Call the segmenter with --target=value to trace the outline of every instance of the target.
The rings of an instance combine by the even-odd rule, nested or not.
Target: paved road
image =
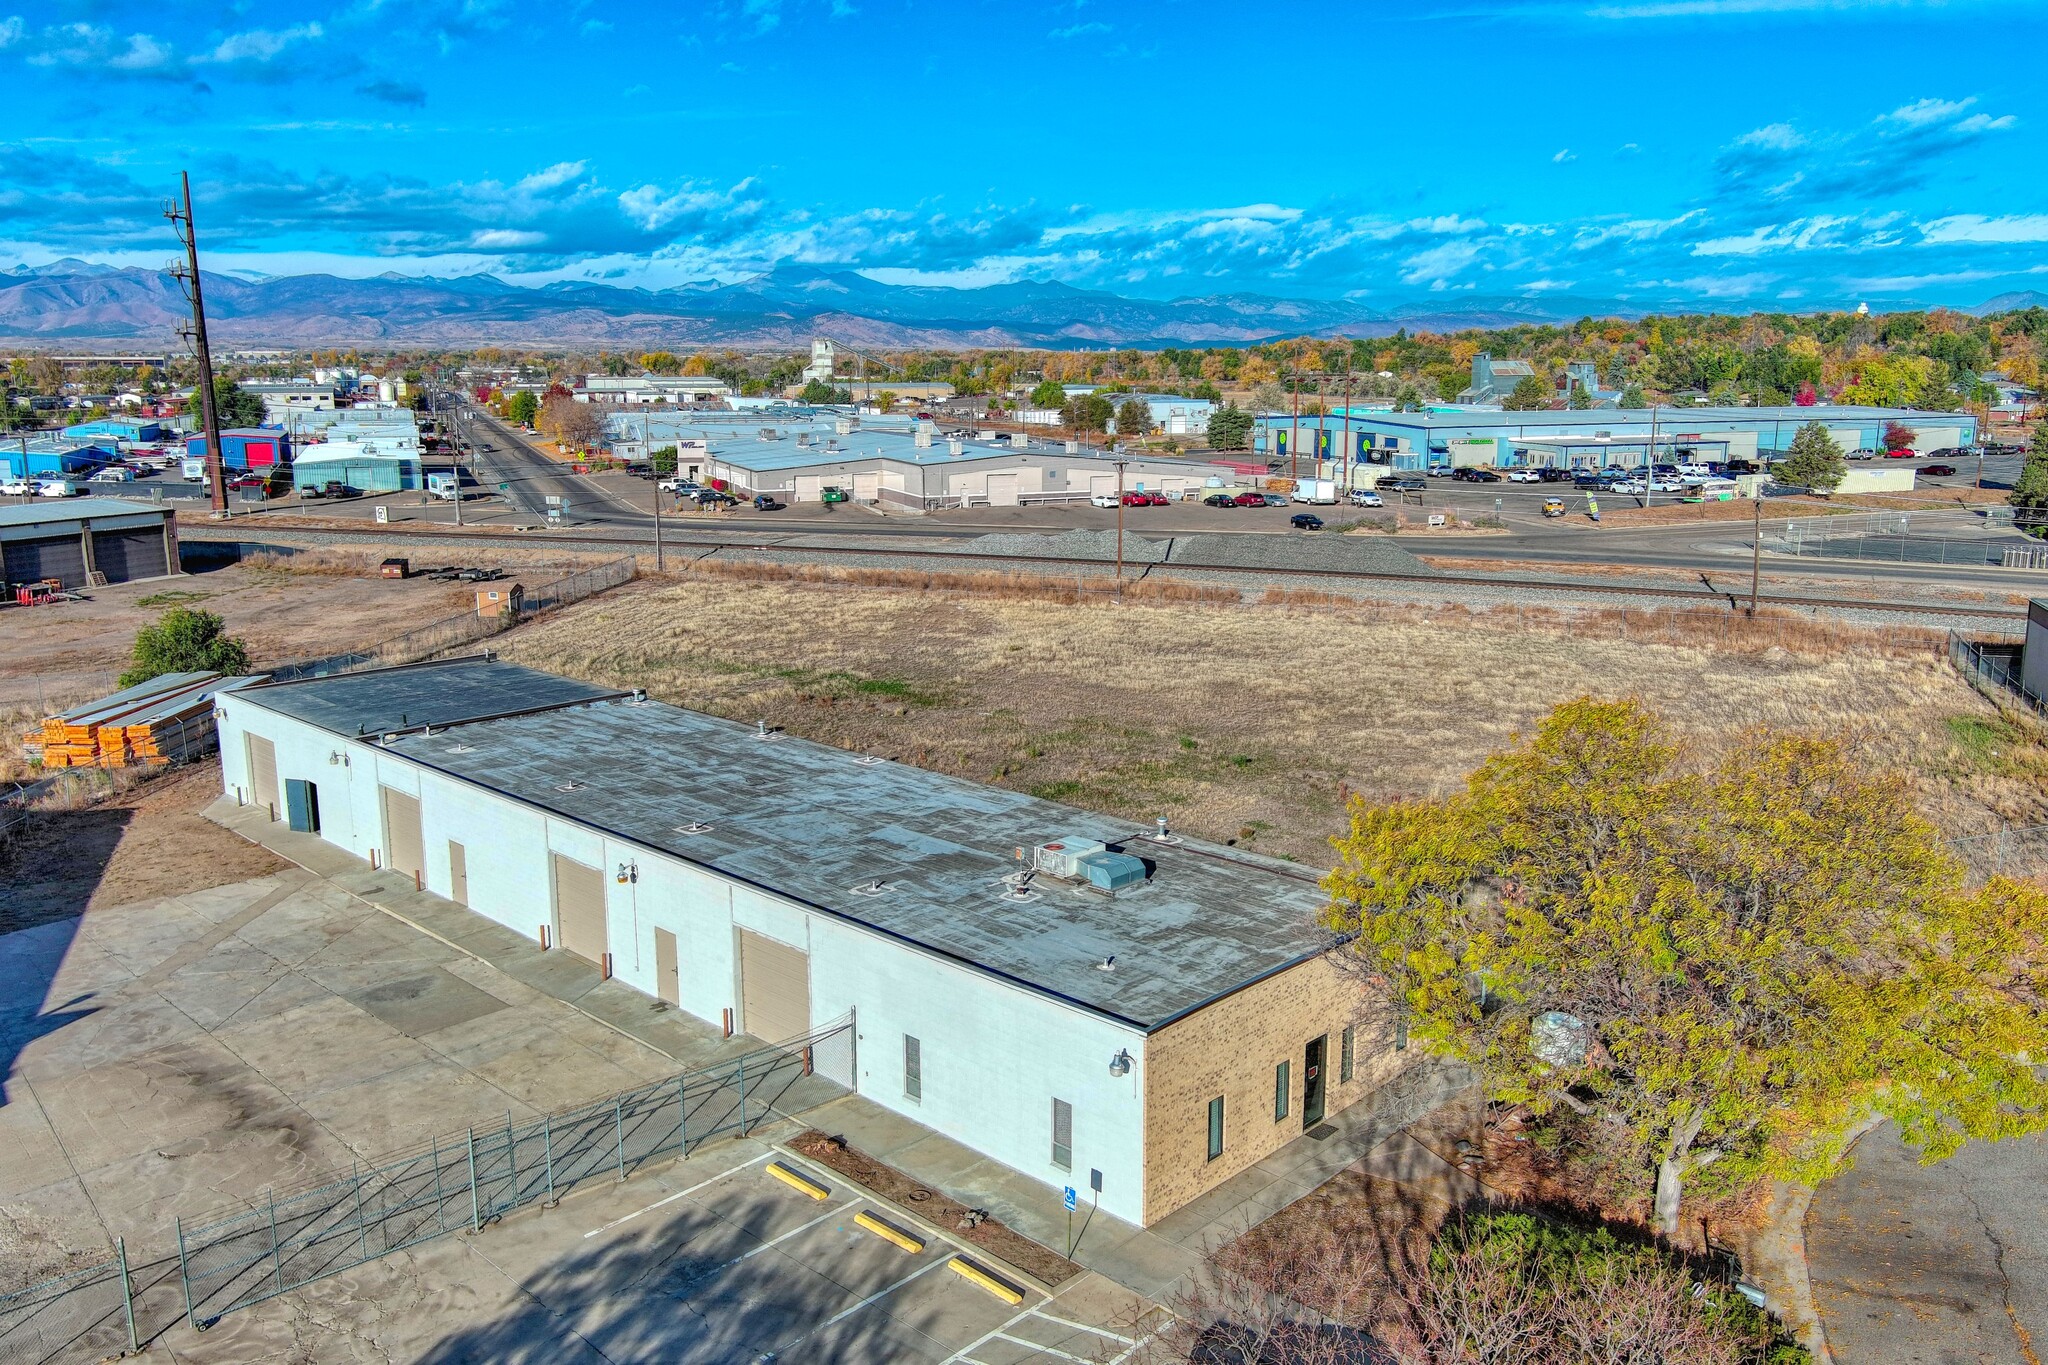
[[[2040,1365],[2039,1351],[2048,1350],[2048,1220],[2044,1220],[2042,1190],[2048,1186],[2048,1135],[1968,1146],[1947,1162],[1922,1167],[1888,1124],[1857,1143],[1855,1169],[1819,1189],[1806,1220],[1807,1251],[1818,1309],[1836,1360],[1848,1365]]]

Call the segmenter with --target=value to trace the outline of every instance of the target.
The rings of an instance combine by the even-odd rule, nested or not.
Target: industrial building
[[[573,395],[576,401],[623,405],[688,404],[722,401],[730,395],[730,387],[724,380],[708,376],[668,376],[650,375],[618,377],[593,374],[586,376]]]
[[[222,430],[219,435],[223,466],[241,470],[268,470],[291,463],[291,446],[286,431],[275,427],[235,428]],[[204,458],[208,452],[204,433],[187,436],[185,442],[186,455],[190,458]]]
[[[141,502],[98,497],[0,508],[0,554],[4,554],[4,577],[8,586],[54,579],[68,589],[162,577],[178,571],[178,553],[175,526],[170,509]]]
[[[1576,468],[1641,466],[1653,447],[1658,461],[1671,461],[1683,450],[1702,460],[1756,459],[1786,452],[1800,427],[1819,421],[1845,451],[1881,449],[1886,427],[1895,422],[1912,429],[1917,453],[1966,446],[1977,440],[1977,420],[1972,414],[1869,407],[1770,407],[1507,411],[1479,409],[1396,412],[1380,407],[1351,407],[1318,417],[1267,416],[1261,419],[1255,445],[1275,458],[1287,457],[1298,430],[1301,455],[1345,465],[1344,440],[1349,431],[1349,463],[1369,461],[1418,472],[1432,465],[1513,467],[1521,465]]]
[[[49,435],[0,437],[0,470],[10,479],[55,478],[86,474],[117,458],[116,442],[105,438],[91,439]]]
[[[884,504],[912,511],[968,506],[1007,506],[1083,499],[1117,491],[1121,462],[1124,491],[1158,492],[1178,498],[1237,481],[1231,465],[1157,455],[1127,456],[1016,435],[988,439],[939,436],[932,425],[910,420],[802,414],[775,425],[652,416],[613,419],[612,430],[636,452],[644,424],[648,446],[679,445],[679,471],[687,478],[718,481],[749,494],[769,493],[790,502],[817,502],[827,486],[841,488],[853,501]]]
[[[359,407],[341,410],[321,424],[326,439],[299,448],[293,471],[294,487],[301,489],[338,482],[366,493],[385,493],[423,489],[424,483],[422,444],[416,415],[409,409]]]
[[[1097,1190],[1104,1211],[1151,1224],[1384,1085],[1407,1059],[1386,1019],[1368,1012],[1316,918],[1324,897],[1308,869],[950,777],[480,657],[248,688],[221,698],[217,710],[227,791],[533,940],[588,959],[617,979],[702,1021],[781,1044],[852,1018],[859,1093],[1049,1185]]]
[[[334,409],[339,405],[341,394],[335,383],[303,380],[283,381],[247,381],[240,385],[243,391],[262,399],[268,423],[282,425],[294,413]]]
[[[66,426],[63,431],[64,437],[84,440],[109,439],[125,444],[153,443],[164,440],[169,429],[160,421],[150,418],[115,417],[111,416]]]

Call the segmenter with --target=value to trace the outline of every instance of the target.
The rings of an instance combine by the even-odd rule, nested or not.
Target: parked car
[[[1235,496],[1234,501],[1237,506],[1244,507],[1264,507],[1268,505],[1265,494],[1258,492],[1246,491]]]
[[[1566,515],[1566,504],[1560,499],[1554,497],[1545,499],[1541,509],[1542,515],[1547,518],[1560,518]]]
[[[1126,492],[1122,498],[1122,505],[1126,507],[1146,507],[1152,505],[1152,496],[1144,492]]]
[[[1427,470],[1427,476],[1432,477],[1448,477],[1452,475],[1452,467],[1447,464],[1431,464]]]
[[[46,481],[40,484],[36,494],[41,497],[59,498],[81,496],[85,491],[72,481],[59,479]]]
[[[1613,481],[1605,476],[1605,470],[1581,469],[1573,472],[1572,481],[1575,487],[1582,488],[1599,489],[1607,487]]]
[[[1518,467],[1510,470],[1506,476],[1508,481],[1520,483],[1537,483],[1542,481],[1542,471],[1536,469],[1524,467]]]
[[[1290,505],[1292,500],[1288,495],[1269,492],[1262,495],[1266,507],[1282,507]]]
[[[739,500],[730,494],[710,489],[700,489],[693,495],[701,507],[713,507],[736,506]]]
[[[1955,466],[1944,463],[1934,463],[1923,467],[1920,472],[1923,476],[1934,477],[1953,477],[1958,472]]]
[[[1877,458],[1877,453],[1874,449],[1866,447],[1859,447],[1845,453],[1848,460],[1865,461]]]
[[[1168,506],[1170,501],[1166,495],[1162,493],[1155,492],[1143,494],[1150,506]]]
[[[1539,481],[1543,483],[1560,483],[1571,482],[1574,476],[1572,470],[1564,468],[1546,467],[1538,471]]]
[[[753,501],[754,508],[759,511],[772,511],[783,510],[787,505],[764,493],[756,495]]]
[[[1215,508],[1235,508],[1238,504],[1230,494],[1217,493],[1208,495],[1202,499],[1203,505]]]
[[[1906,448],[1888,449],[1884,452],[1885,458],[1896,459],[1902,459],[1917,458],[1917,452],[1908,447]]]
[[[1350,498],[1351,505],[1361,507],[1369,507],[1376,508],[1384,506],[1384,500],[1377,492],[1361,489],[1351,491]]]
[[[125,468],[109,467],[96,472],[89,477],[88,482],[101,483],[125,483],[133,480],[133,474]]]
[[[1322,529],[1325,523],[1319,516],[1311,513],[1297,513],[1290,518],[1290,524],[1293,528],[1306,531],[1313,531]]]
[[[1937,459],[1960,458],[1964,457],[1965,453],[1960,447],[1942,447],[1925,452],[1927,457]]]
[[[1382,479],[1380,486],[1402,492],[1420,492],[1425,490],[1427,482],[1421,477],[1410,475],[1401,475],[1388,480]]]
[[[245,473],[236,477],[228,483],[228,487],[232,489],[261,489],[267,487],[267,479],[261,475]]]
[[[10,480],[5,482],[0,482],[0,496],[35,496],[37,488],[26,480]]]
[[[1098,508],[1113,509],[1119,507],[1119,500],[1115,494],[1107,493],[1094,493],[1090,499],[1091,505]]]
[[[1477,483],[1490,483],[1502,481],[1502,476],[1494,471],[1475,467],[1463,467],[1454,471],[1453,477],[1462,481]]]

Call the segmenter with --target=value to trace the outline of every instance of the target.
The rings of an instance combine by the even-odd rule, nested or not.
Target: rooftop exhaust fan
[[[714,827],[707,823],[699,821],[692,821],[688,823],[674,827],[674,832],[692,835],[702,834],[710,832]]]

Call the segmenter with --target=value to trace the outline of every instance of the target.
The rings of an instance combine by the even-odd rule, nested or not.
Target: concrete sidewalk
[[[1067,1254],[1076,1262],[1154,1301],[1168,1303],[1210,1250],[1270,1217],[1356,1162],[1395,1179],[1413,1178],[1419,1147],[1398,1139],[1404,1129],[1439,1107],[1469,1094],[1470,1078],[1452,1069],[1418,1063],[1380,1090],[1283,1148],[1146,1230],[1093,1208],[1085,1191],[1071,1224],[1058,1190],[857,1095],[843,1096],[803,1115],[803,1120],[963,1203],[986,1209],[1018,1233]],[[399,920],[689,1067],[707,1067],[760,1046],[749,1038],[722,1039],[717,1030],[615,981],[604,981],[595,967],[564,951],[550,951],[450,900],[415,888],[408,876],[377,869],[314,835],[297,833],[269,820],[267,810],[224,798],[207,809],[208,817]]]

